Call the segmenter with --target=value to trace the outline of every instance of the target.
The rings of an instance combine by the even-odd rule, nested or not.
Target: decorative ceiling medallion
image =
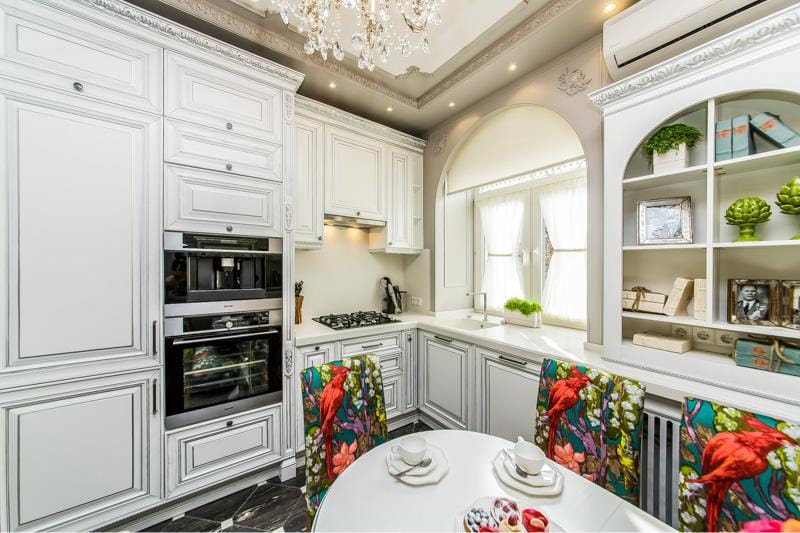
[[[448,134],[444,133],[438,139],[435,145],[434,149],[434,153],[438,155],[442,154],[447,148],[449,139],[448,138]]]
[[[559,82],[558,89],[563,92],[568,96],[572,96],[587,89],[592,80],[591,78],[587,78],[584,72],[579,69],[571,70],[566,66],[559,78]]]
[[[419,67],[415,66],[411,66],[406,69],[406,72],[395,76],[395,79],[399,80],[403,80],[413,78],[430,78],[434,77],[434,74],[426,72],[421,71]]]

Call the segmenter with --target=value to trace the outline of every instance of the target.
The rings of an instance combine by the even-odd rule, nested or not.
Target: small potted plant
[[[697,128],[684,124],[673,124],[661,128],[652,135],[643,146],[642,150],[653,168],[655,175],[681,169],[688,167],[688,150],[694,147],[703,135]]]
[[[303,287],[304,282],[302,280],[295,283],[295,324],[302,324],[302,307],[304,296],[301,295]]]
[[[777,200],[776,204],[780,209],[781,213],[788,215],[800,215],[800,177],[795,176],[791,181],[781,187],[780,191],[777,194]],[[791,238],[794,240],[800,240],[800,233]]]
[[[739,236],[734,242],[760,241],[755,235],[755,225],[766,222],[770,219],[771,213],[771,208],[766,201],[758,197],[743,197],[731,204],[726,211],[725,216],[728,225],[732,225],[739,226]]]
[[[541,305],[535,302],[517,298],[511,298],[505,302],[504,309],[504,318],[507,323],[536,328],[541,327],[541,319],[542,309]]]

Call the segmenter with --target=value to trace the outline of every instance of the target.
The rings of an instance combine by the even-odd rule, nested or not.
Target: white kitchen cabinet
[[[249,235],[282,238],[281,202],[281,184],[269,181],[171,165],[165,165],[164,225],[167,230],[220,234]]]
[[[5,213],[0,222],[0,300],[10,315],[0,323],[0,334],[8,333],[8,342],[0,344],[0,367],[25,367],[124,357],[156,357],[158,321],[160,316],[160,195],[161,119],[157,116],[91,101],[76,95],[54,92],[5,80],[0,83],[0,108],[3,114],[2,131],[5,153],[0,155],[1,181],[7,185],[0,190],[0,204]],[[58,320],[43,320],[43,316],[58,316]]]
[[[386,221],[386,204],[387,188],[386,165],[386,145],[368,136],[355,133],[345,129],[330,125],[325,125],[326,144],[325,153],[325,213],[381,221]]]
[[[63,91],[73,92],[89,99],[96,99],[159,114],[162,106],[162,50],[157,46],[43,6],[26,2],[16,2],[11,5],[0,6],[0,25],[4,46],[0,47],[0,69],[5,75]]]
[[[384,396],[384,403],[387,419],[390,420],[404,412],[403,403],[403,377],[401,373],[395,371],[393,372],[382,373],[382,377]]]
[[[295,247],[303,249],[321,248],[323,239],[324,207],[324,126],[322,122],[298,115],[295,120],[295,159],[293,196],[295,220]]]
[[[158,501],[161,491],[161,418],[158,403],[159,371],[151,369],[122,375],[55,384],[0,393],[0,421],[2,425],[3,468],[6,478],[4,497],[11,503],[0,527],[5,531],[63,529],[76,531],[83,530],[139,510]]]
[[[470,402],[473,373],[470,354],[472,346],[445,336],[426,332],[419,332],[419,407],[422,412],[449,428],[467,430],[472,428]]]
[[[280,145],[267,142],[181,121],[165,120],[165,162],[233,174],[279,181],[283,180],[282,163],[282,149]]]
[[[415,207],[416,193],[421,190],[422,172],[422,155],[418,153],[392,146],[388,146],[387,171],[389,187],[388,213],[386,227],[370,229],[369,242],[370,250],[374,252],[399,253],[419,253],[421,249],[421,242],[416,238]]]
[[[224,69],[168,51],[165,55],[166,88],[164,113],[167,118],[173,118],[271,142],[279,143],[282,139],[282,95],[279,89]]]
[[[482,432],[513,441],[519,436],[532,441],[535,425],[540,365],[519,357],[494,352],[477,346],[476,353],[478,369],[477,429]]]
[[[417,369],[418,365],[417,333],[416,330],[407,330],[402,333],[402,337],[404,341],[404,360],[401,362],[404,366],[405,387],[404,396],[405,404],[404,411],[409,412],[417,409],[418,375]]]
[[[236,475],[245,474],[280,459],[280,428],[281,410],[279,405],[255,410],[167,433],[168,470],[167,475],[167,497],[176,497],[191,491],[203,489]]]

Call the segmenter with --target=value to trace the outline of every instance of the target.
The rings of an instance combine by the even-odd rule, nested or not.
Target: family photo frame
[[[768,326],[780,326],[792,329],[800,329],[800,280],[737,279],[729,279],[728,284],[728,323]]]

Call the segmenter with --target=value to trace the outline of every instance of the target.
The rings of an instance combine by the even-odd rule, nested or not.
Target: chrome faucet
[[[487,306],[487,293],[485,292],[477,292],[473,293],[467,293],[467,296],[475,296],[479,295],[483,297],[482,299],[483,303],[483,320],[484,322],[488,322]]]

